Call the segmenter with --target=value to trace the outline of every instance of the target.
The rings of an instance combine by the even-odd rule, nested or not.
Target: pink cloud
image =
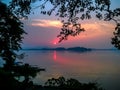
[[[48,27],[52,27],[59,28],[63,25],[62,24],[60,21],[56,20],[44,20],[38,19],[34,19],[32,23],[30,24],[33,26]]]

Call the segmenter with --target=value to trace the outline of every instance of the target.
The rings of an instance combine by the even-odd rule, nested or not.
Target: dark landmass
[[[68,50],[66,48],[62,47],[58,47],[56,48],[43,48],[39,50]]]
[[[105,50],[110,51],[108,50],[112,51],[110,50],[116,51],[120,51],[117,49],[97,49],[93,48],[92,50],[97,50],[97,51],[101,50],[99,51]]]
[[[64,51],[77,52],[81,52],[94,51],[120,51],[120,50],[111,48],[112,49],[101,49],[91,48],[81,47],[77,46],[79,47],[73,47],[67,48],[61,47],[53,48],[49,47],[41,48],[29,48],[25,49],[27,48],[23,49],[21,50],[37,50],[50,51]]]
[[[82,52],[91,51],[93,49],[82,47],[74,47],[66,48],[62,47],[59,47],[55,48],[43,48],[40,50],[52,50],[61,51],[65,51],[78,52]]]
[[[93,49],[82,47],[71,47],[73,48],[69,48],[66,50],[71,51],[91,51]]]
[[[51,50],[62,51],[75,51],[80,52],[89,51],[93,50],[91,48],[79,47],[74,47],[66,48],[62,47],[59,47],[55,48],[44,48],[38,49],[40,48],[30,49],[23,49],[26,50],[46,50],[53,51]]]

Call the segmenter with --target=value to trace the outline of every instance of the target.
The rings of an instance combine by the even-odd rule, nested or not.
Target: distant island
[[[50,50],[63,51],[73,51],[82,52],[87,51],[91,51],[93,49],[82,47],[74,47],[66,48],[62,47],[59,47],[55,48],[43,48],[38,50]]]
[[[98,51],[105,50],[109,51],[107,50],[115,50],[119,51],[116,49],[101,49],[89,48],[81,47],[77,46],[79,47],[72,47],[68,48],[60,47],[52,48],[52,47],[38,48],[39,47],[35,48],[25,48],[21,50],[44,50],[48,51],[46,50],[51,51],[55,50],[58,51],[70,51],[79,52],[92,51],[96,51],[97,50]]]

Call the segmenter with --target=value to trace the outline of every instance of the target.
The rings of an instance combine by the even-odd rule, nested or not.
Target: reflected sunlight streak
[[[53,60],[56,60],[57,58],[56,50],[55,52],[54,50],[53,56]]]

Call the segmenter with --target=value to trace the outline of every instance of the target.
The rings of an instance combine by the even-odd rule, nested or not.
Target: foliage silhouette
[[[21,89],[24,90],[30,84],[32,84],[32,82],[33,81],[29,80],[36,76],[39,71],[44,70],[37,67],[31,66],[28,64],[19,64],[21,63],[15,64],[16,60],[19,55],[17,55],[17,50],[18,52],[21,48],[21,45],[23,37],[23,34],[26,34],[24,30],[23,29],[23,24],[19,19],[19,18],[12,13],[7,6],[0,1],[0,56],[5,63],[4,63],[3,67],[0,67],[0,88],[6,89],[17,90]],[[19,78],[23,77],[23,80],[21,81],[20,82]]]
[[[113,34],[114,34],[114,37],[112,39],[112,45],[113,43],[115,47],[119,49],[120,49],[120,24],[119,22],[115,28],[115,30]]]
[[[80,31],[81,32],[86,30],[83,28],[81,28],[81,25],[79,20],[92,19],[90,18],[95,17],[99,19],[100,20],[109,21],[113,21],[117,24],[116,25],[115,31],[113,35],[112,41],[111,43],[118,49],[120,49],[120,31],[119,27],[120,23],[120,8],[111,9],[111,1],[109,0],[12,0],[9,6],[12,12],[13,12],[19,17],[27,17],[27,15],[31,13],[31,11],[33,12],[35,8],[40,8],[41,15],[42,14],[47,15],[51,15],[55,10],[56,14],[55,15],[61,18],[63,18],[62,23],[63,21],[63,26],[59,35],[58,34],[59,42],[69,39],[68,38],[68,36],[75,36],[79,35]],[[39,5],[35,7],[34,7],[31,5],[38,1]],[[48,10],[45,8],[50,4],[52,5],[50,9]],[[67,21],[64,21],[64,18],[67,18]],[[71,29],[70,27],[71,25]]]
[[[45,84],[45,85],[48,89],[49,86],[49,88],[53,88],[53,87],[57,89],[58,90],[105,90],[97,85],[99,84],[95,82],[90,83],[92,82],[86,83],[81,83],[77,80],[72,78],[66,80],[64,77],[60,77],[56,79],[54,78],[48,79],[48,80]]]

